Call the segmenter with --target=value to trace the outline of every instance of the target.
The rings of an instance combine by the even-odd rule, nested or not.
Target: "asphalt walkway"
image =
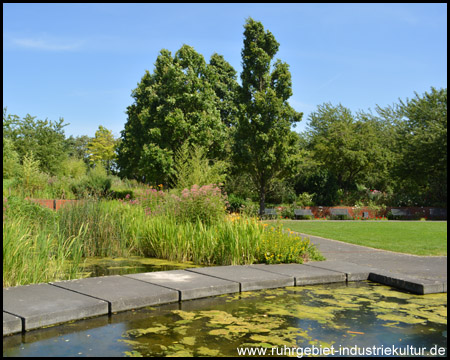
[[[421,256],[398,253],[384,250],[375,249],[357,245],[350,244],[335,240],[310,235],[302,234],[304,236],[308,236],[313,244],[315,244],[318,249],[327,260],[337,260],[371,267],[393,273],[398,273],[406,275],[413,278],[447,282],[447,256]]]

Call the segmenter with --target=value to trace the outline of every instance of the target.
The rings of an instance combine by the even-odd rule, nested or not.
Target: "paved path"
[[[345,243],[340,241],[332,240],[310,235],[307,235],[327,260],[336,260],[345,261],[361,265],[368,266],[394,273],[399,273],[420,279],[425,279],[447,282],[447,256],[421,256],[404,254]]]
[[[333,240],[310,236],[311,240],[327,259],[326,261],[295,264],[232,266],[220,266],[124,275],[107,276],[13,287],[3,289],[3,334],[7,335],[65,322],[101,315],[112,315],[117,312],[148,306],[237,292],[280,287],[366,280],[374,281],[418,294],[438,293],[447,292],[447,257],[424,257],[401,254],[349,244]]]

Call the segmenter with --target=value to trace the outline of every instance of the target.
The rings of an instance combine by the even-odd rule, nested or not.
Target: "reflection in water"
[[[274,289],[226,295],[165,305],[80,321],[4,338],[3,356],[216,356],[238,356],[237,349],[256,347],[269,350],[276,348],[274,355],[279,355],[288,348],[353,348],[394,347],[403,349],[409,346],[430,350],[434,346],[446,348],[447,332],[447,294],[415,295],[398,291],[389,287],[369,282],[354,282],[347,285],[332,284]]]
[[[93,277],[131,274],[147,272],[177,270],[200,266],[194,264],[191,262],[179,262],[153,258],[148,258],[136,256],[130,256],[126,258],[91,257],[86,259],[81,267],[80,277]]]

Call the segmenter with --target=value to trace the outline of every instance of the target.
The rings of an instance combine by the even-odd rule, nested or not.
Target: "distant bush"
[[[230,194],[228,197],[229,208],[228,208],[230,212],[238,213],[243,209],[243,205],[244,207],[246,202],[243,198],[233,194]]]
[[[106,196],[111,187],[111,181],[110,177],[106,174],[106,170],[100,166],[96,166],[95,168],[90,170],[87,176],[83,177],[78,180],[74,181],[71,186],[72,191],[76,196],[79,199],[94,197],[102,197]]]
[[[129,199],[134,199],[134,195],[133,190],[127,189],[125,190],[110,190],[108,193],[108,198],[113,199],[122,199],[120,200]]]

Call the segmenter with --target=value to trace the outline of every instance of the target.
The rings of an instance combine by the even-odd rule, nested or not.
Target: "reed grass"
[[[197,264],[235,265],[259,263],[302,262],[309,259],[314,260],[321,259],[314,247],[306,240],[275,227],[264,224],[254,218],[237,215],[223,215],[215,220],[189,217],[189,221],[167,211],[155,214],[149,214],[147,207],[118,200],[104,200],[100,201],[85,201],[69,205],[56,212],[44,212],[25,202],[20,207],[20,202],[5,212],[4,200],[3,245],[3,287],[74,278],[84,258],[93,256],[112,257],[122,257],[139,255],[183,262],[191,261]],[[21,207],[31,207],[37,212],[33,217]]]
[[[82,234],[84,228],[80,228],[78,234],[67,238],[63,238],[57,233],[51,233],[43,229],[39,229],[38,226],[29,223],[23,218],[17,218],[3,223],[3,287],[70,279],[75,278],[78,271],[79,265],[82,259],[80,249],[77,245],[77,240]],[[70,265],[66,263],[68,259],[71,259]]]

